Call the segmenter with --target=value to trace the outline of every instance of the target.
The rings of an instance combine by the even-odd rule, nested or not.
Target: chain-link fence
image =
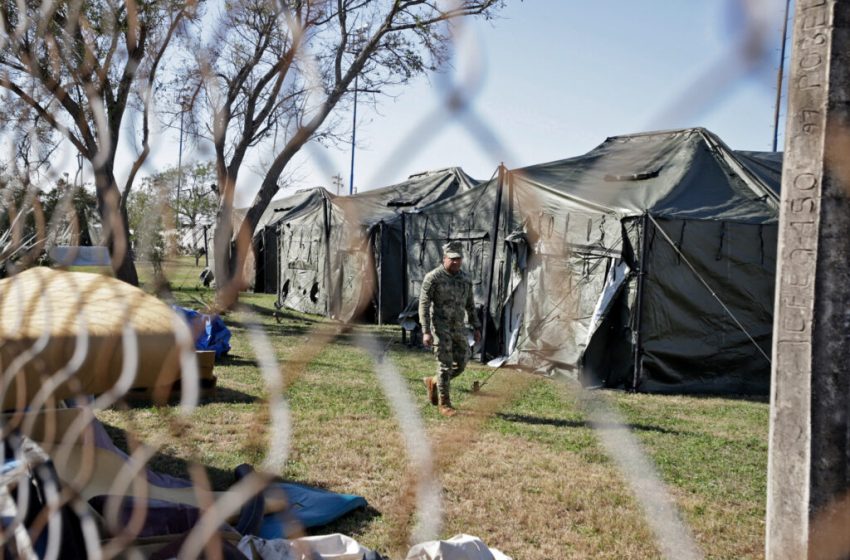
[[[492,437],[490,427],[537,379],[517,370],[496,370],[464,398],[466,412],[433,432],[413,394],[423,386],[404,372],[417,352],[398,345],[394,328],[370,326],[364,317],[381,323],[397,313],[380,309],[383,295],[399,286],[402,316],[413,317],[418,278],[408,276],[414,261],[423,272],[438,265],[443,233],[412,236],[421,200],[381,202],[394,220],[327,192],[302,196],[276,207],[273,196],[293,157],[309,141],[339,142],[354,91],[373,104],[381,87],[403,83],[447,59],[453,47],[452,25],[497,14],[501,2],[311,2],[104,2],[3,2],[0,39],[4,152],[0,192],[0,368],[3,374],[3,553],[25,557],[230,557],[229,547],[258,532],[258,510],[272,513],[291,539],[305,533],[291,518],[302,506],[275,495],[280,476],[298,474],[293,444],[301,427],[314,438],[302,447],[388,445],[403,456],[390,470],[400,476],[379,544],[394,554],[442,535],[449,514],[462,518],[478,490],[447,495],[441,484],[470,462],[499,462],[477,443]],[[619,244],[577,267],[571,257],[581,251],[569,232],[586,225],[587,243],[620,234],[622,209],[601,208],[608,217],[545,225],[549,201],[509,190],[529,174],[504,172],[487,183],[492,193],[505,192],[505,208],[478,203],[478,222],[464,229],[468,258],[481,273],[474,288],[494,356],[544,332],[508,327],[520,303],[511,296],[528,287],[518,252],[501,253],[504,246],[547,257],[546,298],[534,300],[544,318],[575,312],[591,319],[573,288],[583,283],[605,286],[628,251]],[[609,393],[581,389],[574,375],[555,377],[580,411],[644,518],[649,553],[669,558],[699,558],[712,550],[692,532],[677,507],[683,496],[671,494]],[[653,127],[715,103],[738,81],[777,66],[775,3],[740,2],[738,13],[746,17],[730,50],[652,121]],[[312,403],[289,393],[338,348],[359,354],[364,377],[374,377],[385,399],[352,416],[328,414],[326,426],[298,424],[298,408]],[[441,79],[434,82],[441,109],[422,118],[414,133],[387,146],[387,166],[397,166],[444,127],[459,121],[494,162],[512,149],[478,113],[466,86]],[[237,339],[218,393],[204,390],[211,377],[194,349],[197,336],[164,300],[222,313]],[[251,150],[272,145],[262,158],[263,178],[254,206],[242,212],[233,207],[237,179]],[[345,422],[366,422],[395,432],[344,442],[328,433]],[[213,144],[212,164],[202,167],[182,163],[183,143],[203,136]],[[231,444],[257,468],[237,470],[234,480],[210,467]],[[639,253],[653,227],[645,220],[624,223],[622,238]],[[556,557],[546,545],[492,542],[525,558]],[[538,358],[560,364],[560,350],[547,343],[528,351],[524,366],[540,370]],[[677,233],[656,222],[652,242],[670,244],[682,259],[683,220]],[[276,269],[265,287],[276,299],[244,293],[262,265]],[[745,331],[742,346],[765,347],[724,304],[717,316],[732,316],[730,331]],[[179,150],[177,169],[155,170],[150,152]],[[446,200],[485,192],[485,186],[444,183]],[[357,388],[331,384],[319,385],[339,397],[341,407],[360,397]],[[504,505],[486,513],[494,524],[509,524],[517,512]],[[559,331],[565,341],[590,337],[587,321]],[[325,319],[289,313],[292,293]],[[620,174],[658,171],[596,168],[609,182],[626,181]],[[286,230],[310,209],[316,221],[296,234]],[[75,167],[54,165],[68,149],[79,154]],[[100,268],[102,275],[70,274],[81,266]],[[264,245],[260,233],[274,224],[275,241]],[[197,428],[231,422],[232,433]],[[398,235],[392,259],[381,248]],[[115,158],[119,148],[134,155],[127,164]],[[280,261],[256,255],[259,248],[276,253]],[[94,185],[82,184],[83,168],[94,176]],[[451,207],[440,215],[461,223]],[[141,278],[147,294],[130,287]],[[526,238],[509,237],[524,225]],[[198,286],[214,277],[214,290]],[[154,472],[163,467],[182,479]],[[563,237],[543,235],[547,226]]]

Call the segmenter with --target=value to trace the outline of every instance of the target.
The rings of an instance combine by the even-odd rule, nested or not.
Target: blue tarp
[[[265,516],[257,536],[266,539],[286,538],[302,529],[324,526],[359,508],[367,506],[367,500],[361,496],[346,494],[341,494],[318,488],[292,483],[276,483],[266,490],[266,495],[270,496],[282,491],[286,494],[286,500],[290,507],[282,514],[270,514]]]
[[[111,258],[107,248],[102,246],[54,246],[48,252],[49,257],[58,264],[64,266],[97,266],[106,267],[111,266]]]
[[[174,309],[182,313],[195,337],[195,350],[202,350],[215,351],[216,360],[228,353],[231,347],[229,342],[231,337],[231,333],[219,315],[212,315],[202,314],[197,311],[173,305]]]

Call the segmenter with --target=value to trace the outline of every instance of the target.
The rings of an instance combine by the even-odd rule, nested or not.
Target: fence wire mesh
[[[282,513],[297,507],[269,493],[277,478],[289,472],[299,425],[293,416],[304,401],[290,402],[289,394],[336,345],[359,347],[372,361],[363,375],[373,375],[384,396],[394,431],[365,443],[375,445],[398,436],[403,457],[382,545],[396,555],[414,543],[442,537],[449,515],[464,515],[456,503],[475,497],[447,495],[441,481],[471,461],[494,462],[477,443],[488,438],[488,424],[534,385],[535,378],[522,372],[500,370],[466,400],[467,411],[449,425],[430,429],[412,392],[422,385],[403,374],[408,361],[391,347],[395,333],[363,324],[296,317],[302,328],[287,332],[271,321],[273,310],[240,292],[248,282],[226,265],[249,254],[254,231],[234,218],[236,175],[248,149],[270,141],[276,149],[262,167],[282,170],[307,139],[340,141],[338,111],[347,109],[353,88],[365,95],[450,58],[457,29],[477,14],[496,15],[500,2],[457,1],[440,4],[413,2],[234,1],[224,11],[192,2],[3,1],[0,24],[3,156],[0,183],[0,317],[4,458],[0,491],[4,520],[0,536],[4,553],[26,558],[83,555],[93,558],[144,557],[159,549],[181,558],[223,557],[223,544],[243,537],[234,527],[259,496]],[[649,457],[607,394],[564,385],[564,400],[577,399],[598,440],[643,514],[657,555],[667,558],[701,558],[712,543],[698,543]],[[208,412],[191,332],[179,315],[152,297],[137,295],[109,275],[137,281],[139,270],[146,290],[169,302],[191,300],[210,311],[226,312],[254,374],[220,382],[234,390],[249,381],[262,384],[261,401]],[[651,121],[653,127],[721,103],[732,83],[777,66],[775,3],[743,0],[737,5],[744,20],[729,51]],[[414,132],[386,147],[386,175],[449,125],[460,124],[497,165],[513,149],[475,109],[481,74],[454,82],[439,73],[433,82],[440,109],[421,118]],[[179,129],[179,144],[203,136],[212,140],[215,166],[163,175],[151,162],[150,153],[174,150],[174,133]],[[188,528],[166,538],[146,536],[145,525],[155,513],[148,500],[175,498],[196,512]],[[71,260],[89,257],[109,273],[82,281],[27,273],[38,265],[70,262],[56,247],[108,246],[108,257],[83,247],[72,251]],[[238,445],[258,466],[228,486],[208,471],[209,461],[226,462],[214,446]],[[211,258],[218,291],[198,290],[175,263],[186,253]],[[176,454],[190,484],[165,491],[149,470]],[[236,422],[239,433],[226,441],[204,441],[198,423]],[[509,546],[522,558],[557,558],[559,553],[523,542],[520,534]],[[115,154],[121,142],[135,155],[123,184],[116,183]],[[156,408],[140,407],[128,398],[144,377]],[[73,179],[56,160],[69,144],[79,155]],[[300,426],[318,438],[299,445],[362,444],[321,438],[316,426]],[[496,523],[511,523],[512,512],[499,508],[488,513]],[[358,311],[369,305],[376,287],[367,282],[368,273]],[[274,346],[281,332],[295,340],[286,353]],[[175,381],[181,383],[179,404],[165,398]],[[570,301],[566,277],[554,299]],[[242,223],[255,225],[262,211],[249,210]],[[213,194],[192,190],[212,180],[218,185]],[[122,449],[109,449],[101,439],[119,439]],[[123,425],[105,432],[93,420]],[[108,497],[98,512],[91,505],[95,496]],[[83,184],[84,169],[93,170],[94,184]]]

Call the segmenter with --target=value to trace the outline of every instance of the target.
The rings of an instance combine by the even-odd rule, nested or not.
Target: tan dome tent
[[[165,394],[180,377],[180,355],[175,329],[184,327],[180,319],[165,303],[135,287],[110,277],[89,273],[63,271],[37,267],[0,281],[0,371],[2,375],[2,410],[19,409],[35,404],[40,407],[47,398],[64,399],[78,395],[101,394],[115,387],[124,368],[127,375],[122,382],[124,391],[134,388],[153,389],[152,394]],[[195,353],[187,327],[187,351]],[[40,390],[39,403],[32,402]],[[134,342],[125,344],[124,335]]]
[[[465,244],[465,265],[475,284],[476,303],[485,305],[490,328],[485,338],[489,354],[532,370],[580,379],[586,384],[659,392],[767,393],[769,383],[781,154],[733,151],[708,130],[698,128],[612,137],[585,155],[498,173],[499,178],[468,192],[405,215],[409,298],[416,298],[424,274],[439,263],[441,245],[453,239]]]

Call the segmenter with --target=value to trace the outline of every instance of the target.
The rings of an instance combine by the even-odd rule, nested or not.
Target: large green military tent
[[[403,221],[399,217],[404,210],[421,208],[472,189],[477,183],[458,167],[414,175],[402,183],[349,196],[333,196],[322,188],[309,191],[291,207],[286,206],[264,229],[274,231],[274,243],[278,249],[278,271],[277,280],[279,305],[305,312],[322,314],[345,321],[370,315],[380,322],[395,321],[405,304],[406,292],[401,281],[404,271]]]
[[[465,241],[469,254],[466,265],[476,284],[476,302],[485,305],[494,328],[488,334],[488,351],[505,356],[506,362],[538,371],[571,375],[587,384],[660,392],[766,393],[769,385],[773,297],[781,155],[733,151],[708,130],[692,129],[612,137],[584,156],[499,173],[499,178],[470,192],[406,215],[410,297],[416,297],[423,274],[439,262],[439,246],[450,238]]]

